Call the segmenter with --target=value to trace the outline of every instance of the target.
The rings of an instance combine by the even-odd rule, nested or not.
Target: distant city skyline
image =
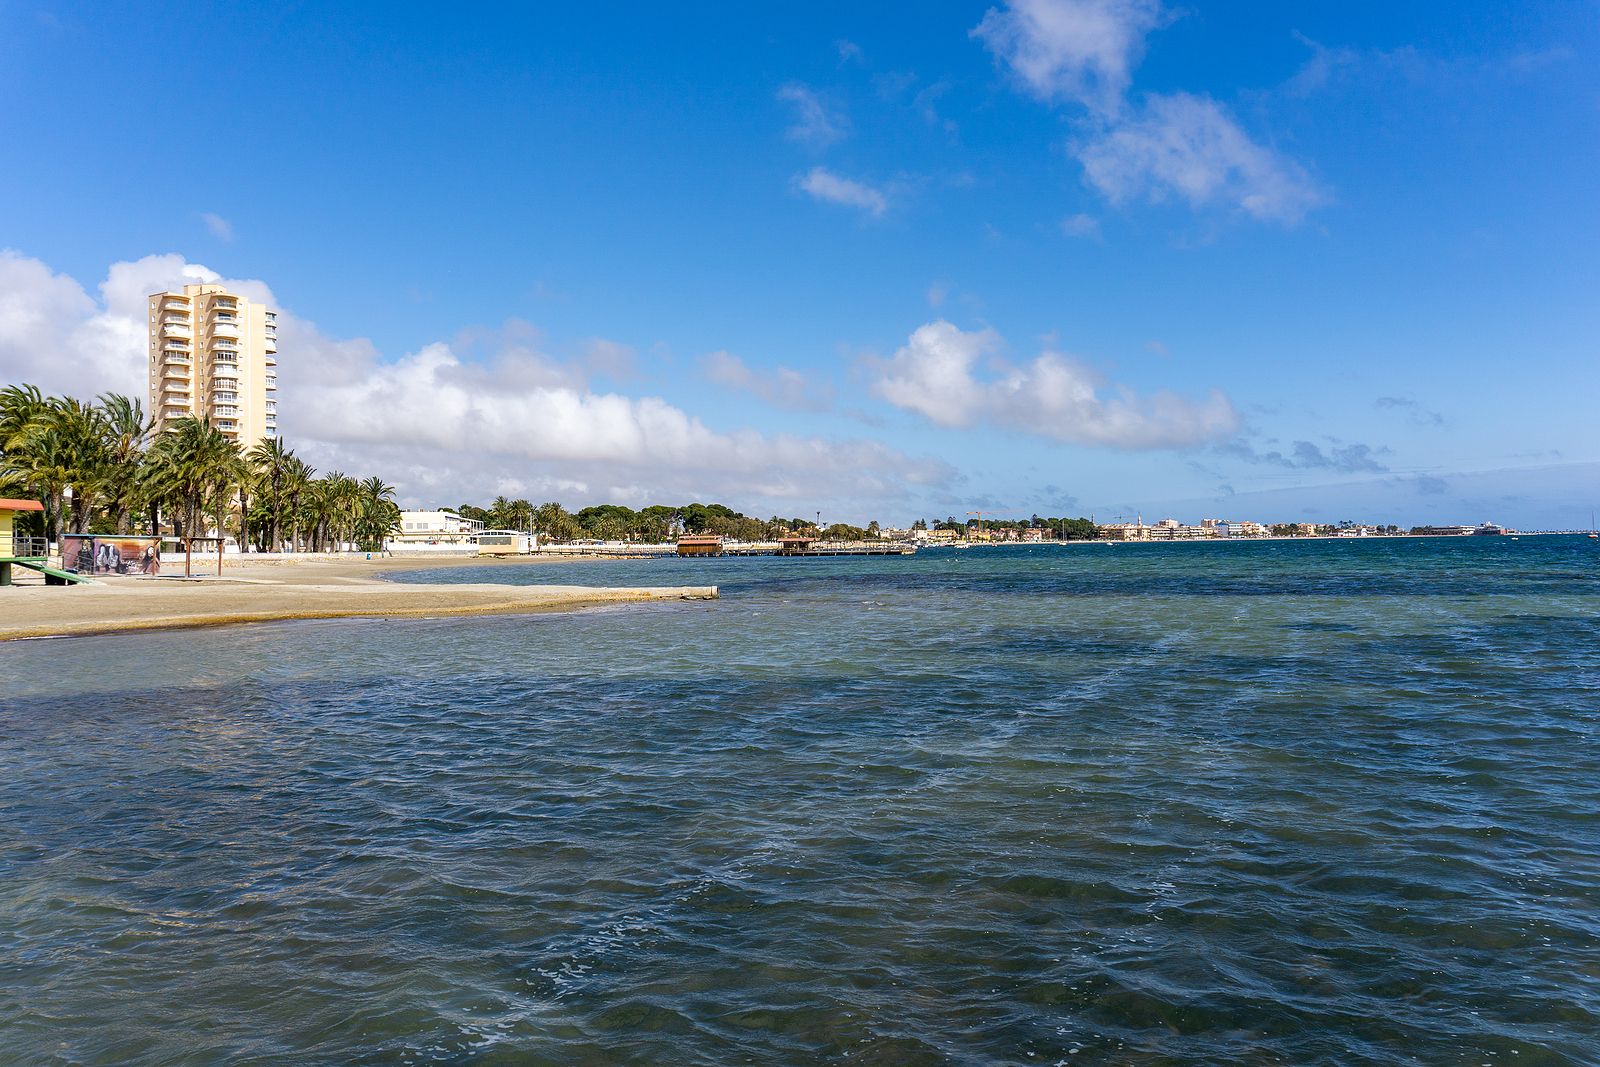
[[[325,2],[198,20],[176,5],[9,4],[0,9],[0,128],[14,163],[0,174],[0,376],[86,397],[110,390],[148,398],[149,295],[213,282],[277,312],[282,438],[317,469],[383,473],[409,507],[514,496],[569,504],[720,501],[744,512],[892,523],[968,512],[1290,522],[1499,523],[1527,529],[1587,527],[1600,498],[1600,451],[1591,428],[1600,370],[1600,211],[1592,192],[1600,146],[1600,13],[1590,4],[1164,5],[1153,0],[1021,0],[896,11],[826,3],[791,12],[722,4],[453,12],[399,4],[358,20]],[[208,65],[161,62],[167,54],[228,56],[226,79]]]

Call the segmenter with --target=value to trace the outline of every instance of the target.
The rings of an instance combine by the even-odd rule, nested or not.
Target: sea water
[[[402,580],[721,585],[724,599],[529,616],[307,622],[0,645],[0,1062],[7,1064],[1555,1064],[1600,1062],[1600,548],[1584,538],[1486,538],[946,549],[904,558],[669,560],[428,570]]]

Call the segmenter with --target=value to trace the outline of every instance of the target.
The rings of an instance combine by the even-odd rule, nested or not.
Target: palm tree
[[[31,385],[11,385],[0,391],[0,454],[10,450],[23,431],[40,418],[48,408],[48,402],[39,389]]]
[[[399,510],[392,499],[395,491],[394,487],[383,482],[381,478],[373,475],[359,483],[359,511],[354,530],[355,540],[368,551],[381,548],[384,541],[398,526]]]
[[[10,441],[4,456],[5,470],[31,494],[40,498],[44,508],[47,531],[50,538],[59,544],[64,532],[64,498],[66,488],[78,478],[77,456],[72,452],[63,436],[37,423],[30,423],[29,427]]]
[[[174,422],[158,437],[149,450],[145,473],[147,491],[166,500],[183,519],[177,533],[185,542],[185,574],[192,574],[192,541],[208,508],[215,513],[218,537],[222,536],[225,513],[234,487],[247,471],[238,446],[207,420],[185,417]]]
[[[100,412],[71,398],[45,398],[35,386],[12,386],[0,392],[0,468],[6,481],[21,483],[25,490],[42,498],[48,533],[59,542],[68,519],[68,487],[77,490],[70,507],[73,531],[86,530],[95,496],[104,477],[104,444]]]
[[[246,457],[257,472],[261,486],[267,496],[268,512],[268,541],[271,552],[281,551],[280,530],[285,483],[291,463],[296,458],[281,438],[264,438],[250,450]]]
[[[534,509],[534,517],[537,528],[547,540],[566,540],[576,535],[577,523],[559,502],[547,502]]]
[[[301,502],[315,474],[314,469],[290,453],[284,464],[282,490],[288,502],[288,514],[291,526],[290,552],[299,552],[300,545]]]
[[[358,514],[361,494],[359,483],[339,471],[331,471],[324,477],[308,483],[306,494],[306,515],[310,522],[310,530],[314,551],[326,551],[331,544],[335,545],[348,539],[347,535],[352,531]]]
[[[154,420],[144,416],[140,401],[120,394],[103,394],[99,400],[107,439],[106,443],[107,475],[104,489],[118,535],[129,533],[130,517],[140,500],[138,474],[148,437],[154,426]]]

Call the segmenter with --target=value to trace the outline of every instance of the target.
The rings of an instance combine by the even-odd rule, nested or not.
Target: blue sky
[[[1509,522],[1527,527],[1583,525],[1600,497],[1600,453],[1592,430],[1599,330],[1600,7],[1595,4],[1160,4],[1150,0],[1034,0],[1017,4],[632,6],[58,5],[0,4],[0,347],[0,377],[89,393],[139,382],[138,291],[200,276],[252,282],[290,319],[280,354],[284,435],[320,468],[385,472],[408,500],[454,502],[503,492],[576,504],[717,498],[748,511],[898,522],[977,509],[1007,513]]]

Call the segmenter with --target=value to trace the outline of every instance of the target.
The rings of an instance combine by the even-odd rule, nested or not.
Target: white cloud
[[[918,328],[892,358],[879,364],[873,391],[891,404],[919,414],[942,426],[961,428],[983,423],[1064,442],[1124,448],[1180,448],[1225,438],[1236,432],[1239,420],[1230,402],[1217,390],[1198,403],[1165,391],[1142,398],[1119,386],[1107,390],[1096,373],[1059,353],[1046,351],[1024,366],[1004,369],[997,376],[981,379],[973,373],[978,360],[996,355],[1002,339],[991,330],[965,332],[941,319]]]
[[[230,243],[234,240],[234,233],[232,225],[228,220],[214,213],[202,213],[200,217],[209,231],[217,238],[223,242]]]
[[[1145,36],[1164,22],[1165,14],[1158,0],[1011,0],[1004,9],[991,8],[972,33],[1003,61],[1031,94],[1046,102],[1073,101],[1110,115],[1118,111],[1131,80],[1131,71],[1142,55]]]
[[[397,360],[386,360],[366,339],[335,340],[281,306],[263,282],[227,279],[172,254],[113,264],[96,300],[76,280],[9,250],[0,254],[0,383],[31,382],[48,391],[87,397],[113,390],[144,397],[147,294],[187,282],[220,281],[278,309],[281,421],[285,439],[317,468],[383,473],[409,502],[450,502],[492,496],[507,484],[593,503],[620,486],[651,500],[719,498],[750,509],[798,500],[842,503],[899,500],[917,486],[945,484],[955,473],[942,461],[911,458],[879,442],[713,429],[693,415],[658,398],[597,391],[585,382],[591,365],[616,358],[615,342],[594,342],[575,364],[555,360],[540,350],[537,329],[514,320],[496,331],[467,331],[457,343],[431,343]]]
[[[841,63],[851,62],[858,64],[865,64],[865,54],[858,44],[847,39],[840,39],[834,44]]]
[[[840,176],[819,166],[796,179],[799,187],[815,199],[860,209],[875,217],[880,217],[888,210],[889,202],[885,193],[869,185]]]
[[[1442,414],[1427,408],[1414,398],[1406,397],[1382,396],[1375,399],[1374,406],[1381,410],[1396,410],[1404,412],[1413,425],[1424,427],[1440,427],[1446,422]]]
[[[1100,226],[1098,220],[1088,214],[1078,213],[1064,218],[1061,223],[1061,230],[1064,236],[1075,238],[1098,238],[1100,234]]]
[[[0,251],[0,375],[8,381],[35,383],[47,391],[70,392],[87,397],[109,391],[144,397],[146,365],[146,294],[182,284],[217,280],[217,274],[203,267],[188,264],[178,255],[154,255],[114,265],[99,288],[99,300],[89,295],[78,281],[14,250]],[[266,291],[260,282],[240,282],[253,297]]]
[[[791,139],[822,148],[841,140],[848,134],[849,122],[844,115],[828,105],[814,90],[801,83],[787,83],[777,93],[778,99],[794,106],[795,121],[786,133]]]
[[[1074,147],[1089,184],[1116,205],[1140,198],[1159,203],[1175,196],[1195,207],[1223,205],[1242,211],[1256,219],[1293,224],[1325,199],[1301,166],[1252,140],[1220,104],[1207,97],[1177,93],[1147,96],[1139,112],[1107,127]]]
[[[1172,17],[1157,0],[1011,0],[1004,9],[990,9],[973,33],[1012,71],[1027,92],[1044,102],[1082,105],[1090,132],[1071,147],[1089,185],[1116,205],[1140,199],[1158,203],[1177,198],[1196,208],[1226,206],[1260,220],[1293,225],[1326,199],[1303,168],[1293,160],[1254,140],[1222,105],[1211,98],[1183,92],[1148,94],[1136,106],[1128,101],[1133,69],[1143,54],[1145,37]]]
[[[805,411],[824,411],[831,408],[833,398],[831,389],[790,368],[780,366],[769,370],[752,368],[737,356],[723,349],[705,355],[700,361],[703,372],[709,380],[726,388],[748,392],[777,407]]]
[[[585,368],[591,373],[617,379],[631,378],[636,372],[636,352],[633,347],[623,343],[603,338],[593,338],[585,345],[583,361]]]
[[[1218,454],[1260,464],[1269,464],[1297,470],[1327,469],[1344,473],[1383,472],[1389,469],[1379,458],[1390,454],[1391,450],[1383,446],[1375,448],[1363,443],[1346,443],[1330,438],[1327,450],[1312,441],[1295,440],[1287,453],[1278,448],[1262,451],[1243,441],[1234,441],[1218,445],[1215,450]]]

